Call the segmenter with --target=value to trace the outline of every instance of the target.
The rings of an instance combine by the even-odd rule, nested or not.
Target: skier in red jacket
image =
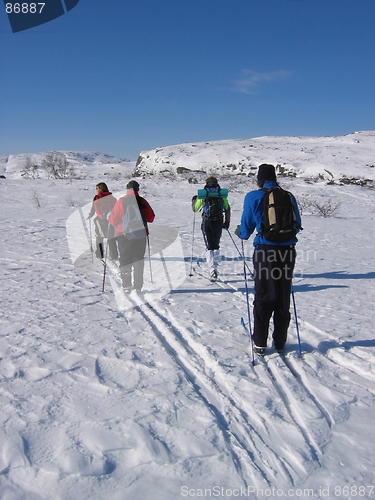
[[[139,190],[139,183],[133,180],[127,184],[127,191],[124,197],[120,198],[117,202],[112,211],[108,216],[108,220],[111,225],[115,227],[120,256],[119,260],[120,264],[122,283],[125,293],[129,293],[133,288],[139,293],[143,286],[144,259],[148,233],[148,228],[147,224],[154,221],[155,215],[151,207],[147,201],[138,194]],[[132,270],[133,272],[133,284],[132,281]]]
[[[96,241],[96,258],[104,258],[103,238],[108,238],[109,256],[112,260],[116,260],[118,256],[117,246],[113,227],[108,224],[107,215],[113,208],[117,201],[116,199],[109,190],[105,182],[101,182],[96,185],[97,193],[94,198],[90,212],[87,219],[91,218],[96,214],[94,221]]]

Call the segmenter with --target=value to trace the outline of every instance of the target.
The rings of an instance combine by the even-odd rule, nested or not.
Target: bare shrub
[[[30,156],[27,156],[25,162],[24,168],[21,171],[21,176],[25,178],[31,179],[35,179],[39,178],[39,168],[37,164],[31,160]]]
[[[316,215],[326,218],[331,216],[332,215],[340,208],[341,204],[340,202],[335,202],[329,199],[327,199],[323,201],[319,201],[315,200],[312,202],[313,214]]]
[[[31,193],[31,199],[35,207],[38,209],[42,207],[41,200],[40,201],[40,196],[36,189],[33,189]]]
[[[313,213],[312,212],[313,201],[309,195],[301,195],[297,200],[298,207],[301,215],[302,215],[307,212]]]
[[[326,218],[332,215],[340,208],[341,204],[340,202],[335,202],[328,198],[322,196],[318,199],[313,198],[310,194],[305,194],[298,198],[297,202],[301,215],[305,213],[309,213],[313,215]]]
[[[68,195],[66,199],[66,203],[68,207],[79,207],[80,205],[78,201],[74,199],[72,195]]]
[[[115,181],[119,181],[123,179],[123,174],[120,173],[120,172],[116,172],[111,175],[111,180]]]
[[[74,207],[79,207],[80,205],[80,203],[72,197],[71,193],[66,199],[67,206]]]
[[[45,157],[42,163],[47,175],[47,178],[60,179],[68,179],[72,180],[74,177],[74,168],[70,164],[65,155],[59,157],[50,151],[49,153],[46,153]]]

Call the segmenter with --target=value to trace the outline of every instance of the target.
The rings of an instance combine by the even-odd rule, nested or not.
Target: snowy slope
[[[330,179],[333,177],[325,170],[329,170],[337,181],[344,177],[355,177],[374,180],[375,176],[375,131],[355,133],[338,137],[262,137],[249,139],[206,142],[165,147],[141,153],[137,162],[136,169],[139,173],[172,172],[184,172],[186,168],[193,173],[201,172],[225,175],[252,175],[256,173],[257,166],[262,163],[271,163],[278,166],[278,173],[284,176],[293,176],[306,178],[320,176]]]
[[[309,184],[303,177],[280,179],[300,200],[307,196],[342,203],[332,217],[320,218],[305,210],[294,285],[304,359],[298,357],[295,324],[291,323],[286,355],[280,358],[270,347],[265,362],[252,367],[248,335],[239,319],[247,315],[243,265],[229,234],[222,235],[221,281],[214,285],[206,279],[203,243],[197,218],[192,252],[193,215],[189,201],[199,185],[190,185],[186,178],[158,172],[140,179],[141,191],[156,211],[155,223],[150,225],[153,283],[147,262],[145,273],[146,301],[130,295],[128,307],[120,308],[116,294],[115,265],[110,268],[103,294],[101,290],[103,265],[91,259],[87,237],[91,226],[83,220],[92,201],[95,183],[105,179],[100,163],[82,168],[88,179],[74,180],[18,179],[17,169],[0,181],[2,222],[0,364],[0,499],[89,499],[174,500],[185,497],[252,498],[264,497],[373,498],[375,493],[373,441],[375,437],[373,418],[375,407],[375,351],[373,298],[375,293],[374,246],[375,190],[353,185],[327,185],[328,178]],[[244,194],[254,187],[253,180],[235,176],[223,178],[222,187],[230,186],[229,200],[233,209],[231,235],[240,218]],[[369,140],[368,152],[351,157],[357,177],[367,178],[373,155]],[[336,164],[330,149],[323,147],[314,161],[336,174]],[[303,149],[309,148],[309,139],[302,141],[298,167],[309,177],[318,177],[318,170],[305,165]],[[108,180],[111,191],[120,194],[130,176],[130,168],[123,177]],[[172,236],[161,250],[157,236],[168,234]],[[251,263],[251,241],[244,243],[249,267]],[[293,138],[277,139],[286,151]],[[195,158],[196,164],[203,164],[204,149]],[[159,278],[164,270],[171,271],[169,281]],[[227,142],[218,158],[227,158]]]
[[[37,166],[37,178],[46,178],[47,176],[43,167],[47,154],[49,154],[58,159],[65,158],[74,171],[74,177],[79,178],[87,178],[95,181],[97,175],[104,176],[109,180],[116,178],[125,171],[127,173],[134,168],[134,163],[129,160],[115,157],[103,153],[83,151],[55,151],[46,153],[48,152],[26,154],[6,155],[0,155],[0,175],[4,175],[7,178],[20,178],[25,177],[24,171],[28,161]]]

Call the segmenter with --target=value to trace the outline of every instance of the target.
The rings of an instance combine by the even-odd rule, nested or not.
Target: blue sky
[[[0,153],[11,154],[58,150],[93,150],[135,160],[140,151],[178,143],[254,137],[265,135],[340,135],[359,130],[375,130],[375,0],[136,0],[81,0],[74,9],[54,21],[23,32],[12,33],[5,11],[0,13]]]

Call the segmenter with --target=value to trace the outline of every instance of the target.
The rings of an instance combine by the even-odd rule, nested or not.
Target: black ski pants
[[[273,314],[273,322],[274,326],[273,337],[275,348],[279,350],[283,349],[287,338],[287,333],[290,321],[290,306],[291,284],[296,255],[294,245],[285,246],[275,245],[258,245],[255,250],[253,258],[254,268],[254,287],[255,291],[254,306],[254,325],[253,340],[255,345],[259,347],[266,347],[270,320]]]
[[[146,236],[135,239],[131,239],[124,235],[117,236],[120,256],[119,260],[120,264],[122,284],[125,289],[129,289],[133,286],[136,290],[141,290],[143,286],[144,259],[146,248]],[[132,270],[133,272],[133,284],[132,281]]]
[[[215,250],[219,249],[220,245],[220,241],[222,233],[223,217],[221,217],[214,219],[210,219],[203,216],[201,228],[206,247],[207,250]]]

